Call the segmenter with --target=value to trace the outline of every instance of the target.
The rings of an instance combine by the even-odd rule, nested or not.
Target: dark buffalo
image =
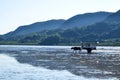
[[[77,52],[78,49],[79,52],[80,53],[82,49],[80,48],[82,47],[73,47],[71,48],[74,52],[74,56]]]

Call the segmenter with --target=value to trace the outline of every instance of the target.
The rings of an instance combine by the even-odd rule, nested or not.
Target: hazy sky
[[[44,21],[52,19],[67,19],[77,14],[80,14],[88,12],[105,11],[114,12],[120,9],[120,0],[0,0],[0,34],[3,34],[14,30],[18,27],[22,25],[25,25],[30,24],[36,22]]]

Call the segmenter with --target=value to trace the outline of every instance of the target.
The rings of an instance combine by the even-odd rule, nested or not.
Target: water
[[[119,80],[120,78],[120,47],[111,47],[113,46],[107,47],[97,47],[97,50],[95,50],[94,49],[93,54],[86,54],[86,52],[84,49],[81,54],[77,53],[77,54],[73,56],[73,51],[70,50],[71,46],[23,46],[17,45],[19,46],[13,45],[0,45],[0,80]]]

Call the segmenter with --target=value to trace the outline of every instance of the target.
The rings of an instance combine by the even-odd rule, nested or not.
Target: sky
[[[1,35],[7,33],[11,31],[13,31],[20,26],[24,25],[28,25],[37,22],[45,21],[53,19],[67,19],[78,14],[81,14],[91,12],[104,11],[111,12],[115,12],[119,10],[120,8],[120,0],[0,0],[0,33]]]

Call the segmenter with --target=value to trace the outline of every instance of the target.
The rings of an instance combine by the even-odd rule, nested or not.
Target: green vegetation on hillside
[[[103,21],[99,20],[102,22],[97,22],[95,21],[100,19],[95,19],[100,17],[100,16],[98,17],[98,12],[97,15],[94,13],[92,14],[95,15],[94,21],[93,19],[92,19],[91,14],[85,16],[85,15],[76,16],[70,19],[66,20],[54,20],[41,23],[37,23],[30,25],[26,27],[27,26],[20,27],[14,31],[7,34],[3,35],[0,36],[0,44],[22,44],[39,45],[80,45],[81,42],[95,42],[99,41],[101,43],[98,45],[107,45],[120,46],[120,11],[119,11],[115,13],[105,13],[101,15],[104,19],[105,18]],[[85,23],[90,21],[88,20],[93,20],[92,22],[96,22],[94,24],[84,25],[84,26],[79,24],[87,24]],[[81,19],[81,17],[82,17],[84,18]],[[77,26],[77,27],[75,26],[76,24]],[[63,26],[64,23],[64,28]],[[99,14],[101,14],[100,12]],[[88,18],[89,15],[89,19]],[[80,22],[79,21],[80,18]],[[56,27],[58,28],[55,28]],[[42,29],[43,28],[45,29]]]
[[[97,23],[99,24],[95,24],[87,27],[81,28],[64,29],[60,29],[50,30],[48,32],[48,30],[35,33],[27,35],[21,36],[17,36],[8,38],[0,41],[0,44],[24,44],[45,45],[80,45],[80,42],[92,42],[90,41],[95,42],[97,41],[102,42],[98,45],[116,45],[116,46],[120,45],[120,35],[119,37],[120,31],[119,33],[120,29],[118,25],[116,28],[117,29],[112,30],[112,27],[114,27],[114,25],[110,25],[107,23]]]

